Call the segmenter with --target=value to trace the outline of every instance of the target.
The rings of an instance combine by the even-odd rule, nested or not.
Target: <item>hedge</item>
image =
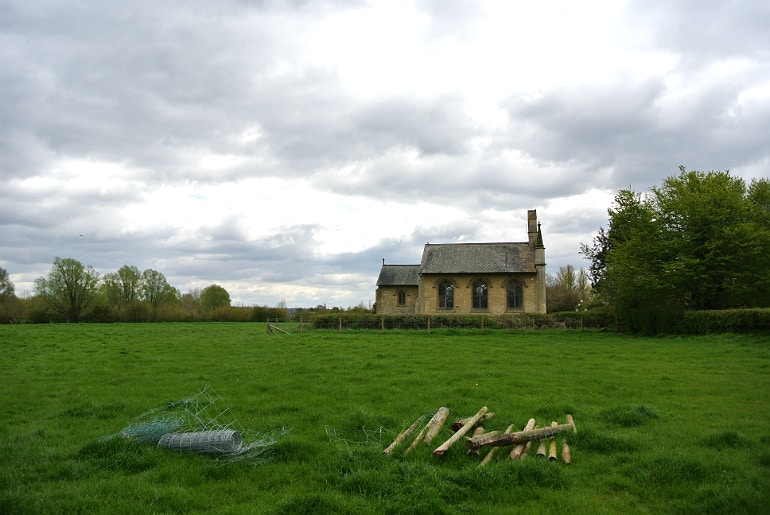
[[[505,329],[510,330],[529,329],[606,328],[615,326],[614,317],[604,312],[564,312],[566,313],[543,314],[520,313],[494,316],[478,314],[456,315],[382,315],[370,313],[339,313],[315,315],[310,319],[314,329],[394,329],[423,330],[439,328],[458,329]]]

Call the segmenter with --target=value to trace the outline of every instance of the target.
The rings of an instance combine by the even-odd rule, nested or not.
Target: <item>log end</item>
[[[572,428],[574,433],[577,433],[577,431],[574,419],[572,414],[566,414],[566,418],[568,423],[571,424]]]

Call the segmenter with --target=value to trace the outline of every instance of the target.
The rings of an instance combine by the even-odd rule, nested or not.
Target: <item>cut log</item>
[[[484,434],[485,428],[482,426],[478,425],[474,427],[472,435],[474,437],[480,436]],[[479,450],[477,449],[468,449],[467,452],[468,455],[477,455],[479,454]]]
[[[545,457],[546,455],[546,447],[545,443],[546,441],[545,439],[541,439],[538,443],[538,447],[536,452],[536,456],[539,457]]]
[[[520,459],[526,448],[527,444],[521,443],[516,445],[509,455],[510,459]],[[529,419],[529,420],[524,428],[524,431],[529,431],[534,429],[536,422],[534,418]]]
[[[410,445],[404,452],[405,455],[412,451],[423,437],[428,427],[426,424],[421,430],[418,435]]]
[[[577,432],[574,419],[572,414],[566,414],[567,423],[572,424],[573,428],[573,432]]]
[[[557,444],[555,436],[551,436],[549,444],[549,451],[548,456],[549,460],[555,461],[557,458]],[[555,421],[551,422],[551,427],[555,427],[559,424]]]
[[[490,462],[494,455],[497,448],[493,446],[481,462],[479,466],[483,466]],[[509,434],[513,431],[514,425],[510,424],[505,430],[504,434]]]
[[[424,416],[421,416],[410,426],[396,437],[396,438],[383,452],[386,454],[390,454],[394,448],[401,444],[418,426],[424,418]]]
[[[474,417],[473,417],[450,438],[440,446],[433,451],[434,456],[442,456],[448,449],[468,432],[489,409],[484,405],[477,413]],[[488,435],[483,435],[477,438],[483,438]],[[493,435],[496,437],[501,435]]]
[[[441,407],[434,415],[428,423],[427,425],[428,429],[424,438],[424,443],[430,444],[443,426],[449,414],[449,409],[445,407]]]
[[[452,430],[455,431],[459,430],[463,426],[471,419],[466,417],[466,419],[456,420],[451,426]],[[476,423],[479,423],[490,419],[495,416],[495,412],[488,412],[483,415],[481,419]]]
[[[532,445],[532,441],[526,443],[523,451],[519,459],[523,460],[523,459],[527,458],[528,455]]]
[[[466,438],[466,448],[472,448],[486,446],[495,446],[495,447],[528,442],[528,441],[539,440],[570,430],[574,430],[574,424],[560,424],[556,426],[541,428],[528,431],[521,431],[505,435],[493,436],[486,434],[476,438]]]
[[[571,462],[571,452],[568,443],[566,439],[564,439],[562,443],[562,458],[565,463],[568,464]]]

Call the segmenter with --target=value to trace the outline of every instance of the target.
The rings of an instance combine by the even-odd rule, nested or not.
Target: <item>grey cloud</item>
[[[665,105],[667,91],[662,82],[653,80],[637,84],[616,84],[612,89],[587,91],[579,88],[564,88],[553,91],[534,101],[513,101],[507,105],[511,120],[512,138],[531,155],[541,161],[572,164],[585,174],[605,168],[614,169],[613,188],[628,186],[630,182],[647,188],[658,181],[648,178],[672,175],[679,164],[698,169],[735,168],[768,157],[770,147],[760,134],[759,126],[770,124],[770,112],[764,104],[758,110],[742,111],[736,107],[742,86],[729,80],[724,83],[705,86],[671,105]]]
[[[729,2],[717,2],[706,5],[700,0],[682,0],[674,2],[651,2],[644,0],[636,0],[628,6],[627,16],[631,24],[650,31],[658,44],[682,56],[684,63],[688,65],[701,66],[714,60],[735,57],[750,57],[766,61],[770,44],[770,5],[766,2],[741,0]]]

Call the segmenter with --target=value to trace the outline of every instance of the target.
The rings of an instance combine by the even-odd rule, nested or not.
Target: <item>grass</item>
[[[580,331],[513,332],[443,331],[423,332],[355,332],[313,331],[300,334],[267,334],[263,324],[200,324],[149,324],[0,326],[0,406],[0,512],[5,513],[425,513],[749,513],[763,512],[770,503],[770,338],[761,335],[646,338]],[[146,410],[196,394],[209,384],[245,428],[259,430],[291,429],[274,448],[271,463],[255,466],[245,461],[224,465],[204,456],[180,454],[129,441],[99,439],[119,431]],[[421,446],[405,457],[401,447],[388,457],[381,452],[397,434],[421,415],[429,416],[442,405],[451,408],[451,418],[471,416],[483,405],[496,413],[486,429],[522,428],[531,416],[544,424],[574,414],[579,432],[567,435],[572,451],[571,465],[529,457],[523,461],[496,461],[481,469],[459,443],[440,459],[431,455],[432,447]],[[446,427],[437,439],[436,446],[452,434]]]

